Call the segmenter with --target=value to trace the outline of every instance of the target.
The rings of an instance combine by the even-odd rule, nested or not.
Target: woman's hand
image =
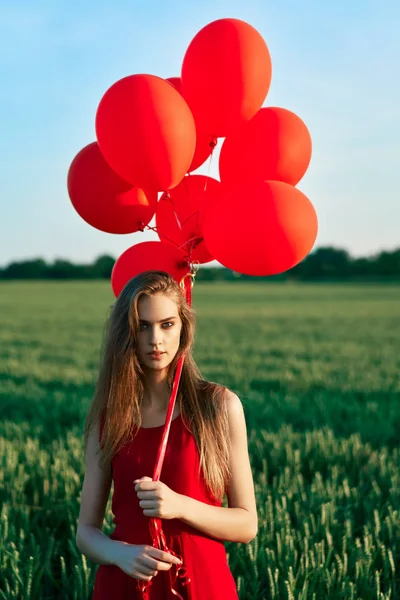
[[[134,481],[136,494],[140,500],[139,504],[143,509],[143,515],[150,517],[157,517],[167,519],[181,518],[182,512],[182,500],[183,496],[174,491],[165,484],[160,481],[153,481],[151,477],[144,476]]]
[[[117,566],[128,575],[139,580],[149,581],[160,571],[168,571],[172,566],[172,564],[181,564],[181,560],[167,552],[149,545],[134,545],[123,542],[117,542],[113,564]]]

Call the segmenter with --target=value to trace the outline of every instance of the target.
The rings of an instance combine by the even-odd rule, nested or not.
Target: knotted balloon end
[[[173,201],[171,199],[170,193],[171,192],[167,191],[163,193],[160,199],[161,200]]]

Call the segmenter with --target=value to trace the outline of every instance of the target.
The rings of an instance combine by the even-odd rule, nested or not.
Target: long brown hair
[[[146,271],[131,279],[125,286],[113,305],[106,321],[102,345],[100,366],[94,396],[86,417],[84,436],[86,451],[89,432],[96,422],[104,421],[99,461],[101,468],[110,470],[113,455],[136,435],[135,428],[141,426],[141,416],[140,407],[143,399],[145,376],[136,353],[137,338],[139,330],[138,301],[143,294],[150,295],[161,292],[176,302],[182,323],[179,348],[169,367],[167,380],[171,391],[176,367],[181,355],[185,356],[177,397],[183,422],[192,433],[196,441],[205,483],[211,493],[222,502],[231,474],[229,464],[229,426],[225,398],[226,386],[204,380],[192,356],[195,328],[195,310],[189,306],[179,284],[165,271]]]

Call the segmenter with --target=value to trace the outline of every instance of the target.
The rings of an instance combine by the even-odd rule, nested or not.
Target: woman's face
[[[140,361],[145,367],[159,371],[168,367],[174,358],[179,348],[182,323],[178,313],[178,308],[175,302],[163,293],[157,293],[150,296],[144,295],[140,297],[138,302],[139,328],[137,354]],[[163,353],[157,358],[150,354],[154,351]]]

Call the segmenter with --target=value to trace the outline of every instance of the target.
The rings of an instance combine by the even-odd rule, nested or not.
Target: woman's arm
[[[187,524],[211,536],[224,541],[230,541],[244,543],[250,542],[256,536],[256,530],[254,524],[254,518],[246,509],[231,507],[233,508],[219,507],[213,506],[186,496],[182,496],[182,515],[180,519]]]
[[[118,548],[123,542],[112,540],[99,529],[92,525],[87,525],[79,524],[76,535],[76,543],[79,550],[88,558],[94,562],[101,565],[115,565],[118,557]]]
[[[229,508],[223,507],[216,507],[181,494],[181,514],[180,519],[187,524],[213,537],[228,541],[248,543],[257,535],[258,527],[258,520],[253,480],[248,451],[247,432],[245,418],[242,404],[237,395],[229,391],[227,395],[227,403],[231,442],[231,452],[230,457],[232,477],[227,490]]]
[[[92,561],[101,564],[114,564],[121,542],[114,541],[102,532],[102,528],[104,517],[112,482],[111,469],[107,473],[100,467],[98,458],[99,452],[99,426],[97,422],[89,434],[86,456],[86,466],[80,502],[80,510],[76,534],[76,543],[79,550]]]

